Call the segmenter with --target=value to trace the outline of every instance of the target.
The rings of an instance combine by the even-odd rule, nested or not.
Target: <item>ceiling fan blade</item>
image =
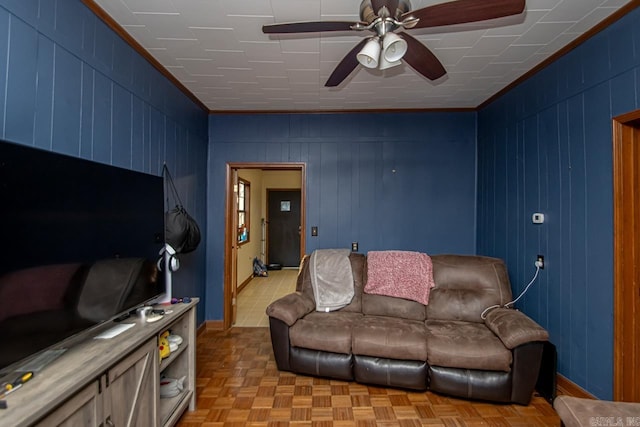
[[[420,19],[414,28],[421,28],[442,26],[481,21],[519,14],[525,9],[525,0],[458,0],[444,3],[443,3],[408,12],[402,15],[401,19],[414,18]]]
[[[402,59],[416,71],[431,80],[435,80],[446,74],[445,68],[435,55],[424,45],[418,40],[406,33],[401,32],[397,34],[407,42],[407,51]]]
[[[366,25],[366,23],[339,21],[317,21],[315,22],[300,22],[276,24],[264,25],[262,28],[264,34],[293,33],[321,32],[328,31],[351,31],[353,26],[359,24]]]
[[[365,38],[352,49],[342,60],[336,67],[325,84],[326,87],[336,87],[359,65],[357,58],[357,54],[369,40],[369,38]]]

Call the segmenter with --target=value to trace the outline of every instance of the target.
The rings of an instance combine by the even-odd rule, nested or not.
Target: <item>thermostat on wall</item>
[[[533,213],[532,218],[532,222],[535,224],[540,224],[544,223],[544,214],[542,213]]]

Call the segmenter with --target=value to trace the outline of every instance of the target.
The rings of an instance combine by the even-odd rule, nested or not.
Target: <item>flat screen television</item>
[[[164,185],[160,177],[4,141],[0,141],[0,225],[2,240],[0,244],[0,332],[3,342],[0,352],[0,369],[14,369],[29,358],[86,330],[129,313],[136,308],[159,298],[165,292],[165,275],[160,273],[157,266],[159,254],[164,245]]]

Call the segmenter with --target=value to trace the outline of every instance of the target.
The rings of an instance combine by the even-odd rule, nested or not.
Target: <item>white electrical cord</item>
[[[535,273],[533,277],[530,281],[525,288],[516,299],[512,301],[505,304],[504,307],[508,308],[514,304],[521,299],[535,281],[538,275],[540,270],[540,266],[538,261],[535,262],[536,269]],[[494,305],[486,308],[481,314],[481,319],[485,320],[488,312],[493,309],[503,307],[504,306],[499,305]]]

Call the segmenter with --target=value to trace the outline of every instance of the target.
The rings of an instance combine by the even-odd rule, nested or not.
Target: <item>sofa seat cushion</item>
[[[498,337],[483,324],[473,322],[438,320],[426,320],[426,327],[428,331],[427,346],[428,364],[435,366],[482,370],[504,371],[509,373],[512,361],[512,353],[504,345]]]
[[[426,341],[427,333],[424,322],[391,317],[373,316],[364,316],[358,323],[353,326],[353,333],[352,350],[355,355],[359,355],[403,360],[427,361],[427,346]]]
[[[352,326],[362,320],[362,314],[350,312],[336,311],[331,313],[319,312],[313,312],[300,319],[290,328],[289,333],[290,342],[291,346],[337,353],[351,354],[352,330]]]

